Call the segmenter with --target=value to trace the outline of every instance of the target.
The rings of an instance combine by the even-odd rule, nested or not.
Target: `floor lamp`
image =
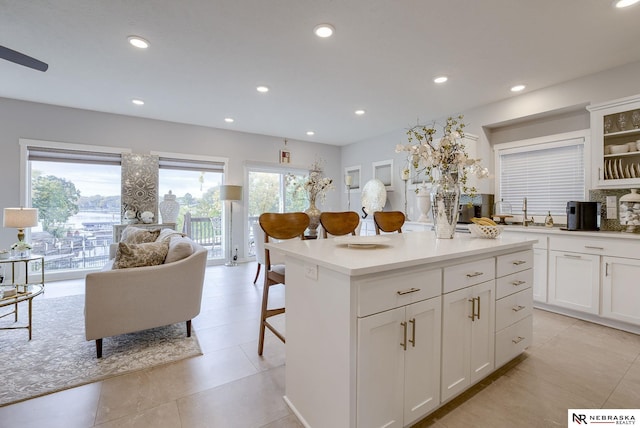
[[[222,185],[220,188],[220,200],[225,201],[229,201],[230,206],[229,229],[229,241],[228,257],[225,266],[237,266],[237,253],[233,255],[233,239],[232,241],[233,227],[232,223],[233,215],[233,201],[237,201],[242,200],[242,186],[234,185]]]

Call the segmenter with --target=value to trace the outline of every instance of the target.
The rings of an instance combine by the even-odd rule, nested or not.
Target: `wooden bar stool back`
[[[381,231],[384,232],[395,232],[402,233],[402,227],[405,221],[405,215],[400,211],[378,211],[374,213],[374,219],[376,234],[379,235]]]
[[[292,213],[264,213],[259,216],[259,224],[264,232],[264,244],[274,240],[286,240],[296,238],[304,239],[304,233],[308,226],[310,221],[308,215],[302,212],[296,212]],[[264,344],[265,327],[269,329],[281,340],[285,343],[285,337],[268,320],[270,317],[284,313],[285,307],[275,308],[268,308],[269,291],[270,287],[277,284],[285,284],[285,267],[283,264],[277,265],[271,263],[271,257],[269,249],[264,248],[264,261],[265,268],[263,294],[262,302],[258,350],[258,355],[262,355]]]
[[[360,220],[359,215],[355,212],[350,211],[346,212],[322,212],[320,216],[320,223],[323,229],[323,237],[326,238],[330,235],[337,236],[341,236],[350,234],[352,235],[356,235],[355,231],[358,227]]]

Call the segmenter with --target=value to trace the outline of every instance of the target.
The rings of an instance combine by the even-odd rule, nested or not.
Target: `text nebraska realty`
[[[573,421],[579,424],[598,423],[612,424],[623,425],[636,425],[636,420],[633,415],[591,415],[587,416],[583,414],[577,414],[573,413]]]

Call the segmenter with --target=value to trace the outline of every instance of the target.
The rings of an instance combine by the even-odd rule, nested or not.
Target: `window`
[[[293,212],[305,210],[308,206],[308,201],[304,192],[295,191],[295,182],[300,182],[308,175],[308,171],[298,170],[285,170],[276,168],[252,166],[248,168],[248,223],[249,255],[254,255],[253,231],[260,215],[265,212]]]
[[[566,202],[573,200],[585,200],[587,187],[585,169],[585,146],[588,130],[573,133],[503,144],[496,146],[497,195],[496,200],[502,199],[512,205],[514,214],[521,214],[523,199],[527,197],[528,215],[545,215],[550,211],[552,215],[560,217],[566,215]]]
[[[176,229],[188,234],[195,241],[209,250],[208,259],[219,259],[224,258],[223,244],[224,240],[223,215],[223,206],[219,198],[219,188],[223,182],[226,159],[162,153],[153,153],[159,155],[159,201],[163,200],[164,195],[171,191],[180,205],[180,209],[176,225]]]
[[[20,140],[22,154],[26,168],[26,204],[39,209],[39,225],[31,229],[30,239],[34,252],[45,256],[45,269],[47,276],[72,277],[85,270],[102,268],[108,259],[114,224],[120,224],[121,153],[127,150],[28,140]]]

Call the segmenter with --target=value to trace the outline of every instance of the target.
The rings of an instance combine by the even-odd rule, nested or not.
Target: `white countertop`
[[[370,248],[356,248],[335,242],[335,239],[295,240],[266,244],[269,249],[283,253],[287,256],[296,258],[346,274],[354,276],[431,263],[436,263],[453,259],[480,255],[492,251],[525,249],[538,241],[533,235],[531,239],[503,236],[496,239],[479,239],[465,233],[457,233],[453,239],[436,239],[432,231],[379,235],[389,240],[380,245]]]
[[[514,232],[525,232],[535,234],[552,234],[572,236],[607,238],[622,239],[631,239],[640,240],[640,233],[631,233],[619,231],[575,231],[563,230],[557,227],[549,228],[542,226],[530,226],[526,227],[518,225],[506,225],[503,232],[513,231]]]

